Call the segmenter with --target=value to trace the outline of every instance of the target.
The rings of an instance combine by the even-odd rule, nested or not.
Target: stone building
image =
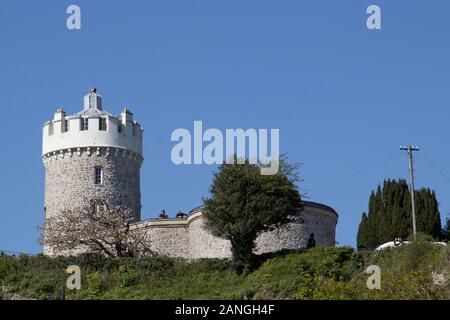
[[[100,199],[111,204],[128,208],[136,219],[133,228],[146,228],[151,249],[158,254],[189,259],[223,257],[231,256],[229,241],[214,237],[203,228],[202,208],[193,209],[186,218],[158,219],[141,220],[140,168],[143,161],[143,129],[133,118],[131,111],[126,107],[118,117],[103,110],[102,97],[97,93],[96,89],[92,89],[84,98],[83,110],[75,115],[68,115],[61,109],[57,110],[52,119],[43,125],[43,146],[42,157],[45,168],[45,218],[60,214],[65,209],[75,209],[84,206],[87,201]],[[274,231],[262,233],[256,241],[256,252],[261,253],[277,251],[283,249],[294,249],[306,247],[309,235],[314,233],[317,246],[335,246],[335,231],[338,215],[331,207],[312,202],[304,202],[304,209],[294,222]],[[44,246],[44,254],[55,255],[51,247]]]
[[[186,219],[179,218],[167,219],[151,219],[139,222],[134,225],[135,228],[147,228],[147,233],[152,249],[162,255],[191,259],[206,258],[222,258],[231,257],[231,243],[227,240],[218,238],[212,235],[203,228],[203,222],[202,207],[191,210]],[[290,223],[276,230],[260,234],[256,241],[256,254],[274,252],[284,249],[294,249],[305,248],[310,234],[314,233],[317,246],[335,246],[335,232],[338,216],[334,209],[325,205],[313,202],[303,201],[304,208],[300,216]]]
[[[142,151],[142,128],[133,118],[132,114],[128,108],[124,108],[120,116],[114,116],[103,110],[102,97],[97,93],[96,89],[92,89],[90,93],[85,96],[83,110],[75,115],[67,116],[63,109],[57,109],[53,119],[45,123],[43,127],[43,146],[42,157],[45,168],[45,218],[60,214],[63,209],[74,209],[86,205],[87,201],[94,200],[104,200],[112,206],[120,206],[130,209],[136,221],[140,221],[141,205],[140,182],[140,168],[143,160]],[[52,255],[51,248],[44,246],[44,253]]]

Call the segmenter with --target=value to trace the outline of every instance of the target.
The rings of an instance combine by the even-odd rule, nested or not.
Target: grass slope
[[[4,255],[0,256],[0,285],[10,292],[37,299],[61,299],[64,286],[68,275],[63,271],[70,265],[79,265],[82,271],[82,289],[78,291],[65,290],[65,299],[450,299],[449,275],[450,271],[450,251],[448,247],[435,246],[420,241],[413,244],[375,254],[359,253],[348,247],[323,247],[293,252],[281,252],[274,255],[261,257],[261,265],[257,270],[240,275],[234,274],[230,260],[204,259],[189,263],[180,259],[157,257],[138,259],[113,259],[93,254],[85,254],[78,257],[62,258],[49,258],[42,255],[13,257]],[[374,263],[381,268],[381,290],[367,290],[366,282],[369,275],[363,273],[366,267]]]

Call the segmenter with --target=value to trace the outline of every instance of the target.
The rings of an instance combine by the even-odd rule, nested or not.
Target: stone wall
[[[91,153],[87,148],[82,148],[77,152],[71,152],[64,150],[57,154],[43,157],[45,168],[45,217],[48,218],[59,213],[63,210],[70,209],[84,208],[89,204],[89,200],[94,199],[106,201],[111,206],[122,206],[130,209],[134,215],[136,221],[140,221],[140,212],[141,208],[140,201],[140,171],[141,159],[129,151],[110,148],[100,148]],[[94,183],[95,167],[102,167],[103,173],[103,184],[99,185]],[[44,247],[44,252],[49,253],[49,248]]]
[[[225,258],[231,256],[230,241],[215,237],[204,229],[203,217],[200,209],[192,212],[187,219],[152,219],[135,224],[134,228],[143,228],[147,230],[150,246],[157,254],[174,257],[180,257],[188,259],[211,258]],[[284,249],[298,249],[305,248],[310,234],[315,233],[316,246],[335,246],[335,231],[338,215],[332,208],[314,202],[304,202],[305,206],[304,210],[293,222],[273,231],[263,233],[257,238],[255,252],[259,254],[278,251]]]
[[[151,249],[161,255],[168,256],[176,257],[189,258],[189,229],[185,226],[176,225],[170,226],[163,226],[153,227],[148,229],[147,238],[149,242]]]
[[[257,239],[256,244],[256,252],[259,253],[275,252],[284,249],[294,249],[305,248],[307,245],[308,239],[311,233],[314,233],[317,246],[335,246],[335,229],[337,221],[337,216],[329,212],[308,207],[307,206],[300,216],[296,218],[294,222],[288,224],[274,231],[262,233]]]
[[[208,258],[223,258],[228,257],[232,254],[230,250],[231,246],[230,242],[227,240],[215,237],[204,229],[203,216],[202,218],[201,212],[197,212],[193,218],[189,220],[189,226],[188,224],[189,232],[189,259]]]

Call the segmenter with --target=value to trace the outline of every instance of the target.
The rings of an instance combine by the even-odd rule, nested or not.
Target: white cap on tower
[[[102,98],[98,93],[97,95],[97,90],[98,89],[94,88],[90,90],[90,93],[85,96],[84,97],[84,110],[87,110],[91,108],[95,108],[99,110],[102,110]]]
[[[143,129],[133,118],[131,111],[127,108],[118,116],[113,115],[103,110],[102,105],[102,97],[98,94],[96,89],[91,89],[89,93],[84,96],[84,103],[83,110],[73,115],[67,115],[61,108],[57,110],[52,120],[45,123],[43,127],[43,156],[64,150],[76,150],[77,148],[100,147],[124,149],[135,153],[142,156],[143,152],[142,147],[142,135]]]

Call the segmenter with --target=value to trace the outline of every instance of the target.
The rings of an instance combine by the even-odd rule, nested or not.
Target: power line
[[[431,165],[437,172],[441,174],[441,176],[449,182],[450,182],[450,177],[438,166],[428,157],[428,155],[422,152],[422,154],[424,157]]]
[[[372,165],[366,167],[353,172],[339,178],[333,180],[327,183],[314,188],[310,189],[310,191],[315,191],[329,186],[340,182],[347,179],[352,178],[352,177],[372,169],[375,168],[400,156],[397,152],[391,156],[390,157],[372,164]]]

